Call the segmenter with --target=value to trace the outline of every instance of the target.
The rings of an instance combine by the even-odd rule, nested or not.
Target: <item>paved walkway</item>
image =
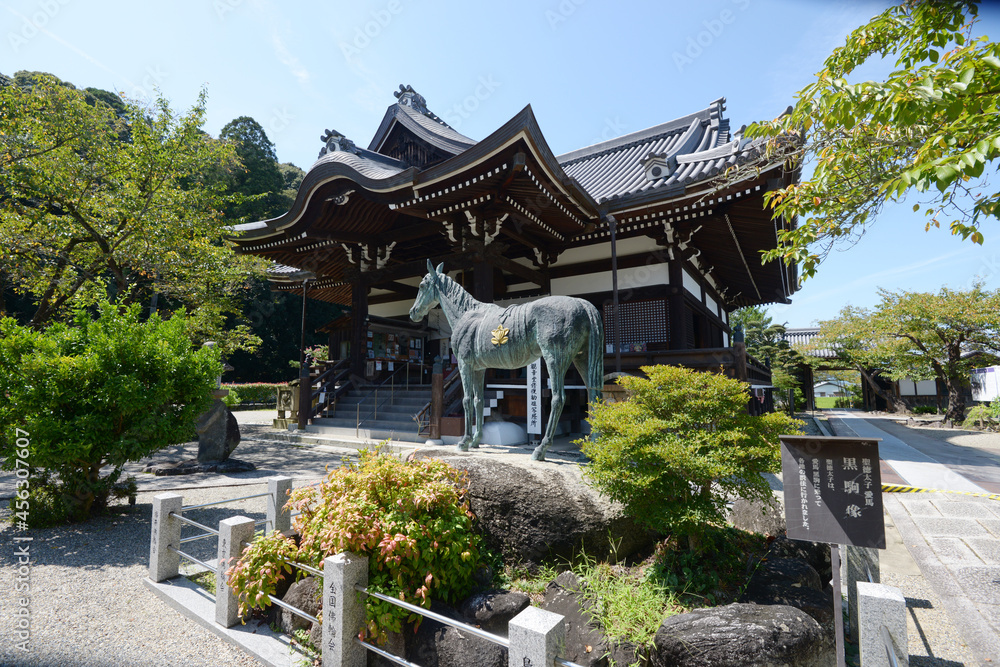
[[[982,665],[1000,665],[1000,501],[951,493],[888,493],[883,495],[885,507],[909,552],[940,599],[950,618]],[[924,488],[982,493],[993,492],[1000,481],[1000,458],[984,453],[951,451],[956,446],[923,437],[900,425],[850,412],[830,412],[830,422],[837,435],[881,438],[880,457],[905,484]]]

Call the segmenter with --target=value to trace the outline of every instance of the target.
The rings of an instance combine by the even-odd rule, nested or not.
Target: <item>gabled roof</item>
[[[380,125],[368,147],[369,151],[379,152],[397,125],[401,126],[414,135],[433,146],[452,155],[457,155],[478,142],[459,133],[437,116],[427,109],[425,99],[409,86],[400,85],[400,91],[394,92],[398,101],[388,107]]]

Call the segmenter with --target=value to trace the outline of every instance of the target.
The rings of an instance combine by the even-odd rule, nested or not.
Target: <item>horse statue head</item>
[[[439,264],[436,269],[428,258],[427,263],[428,272],[420,283],[418,293],[409,313],[412,321],[420,321],[425,317],[429,310],[436,306],[440,300],[441,278],[443,274],[443,263]]]

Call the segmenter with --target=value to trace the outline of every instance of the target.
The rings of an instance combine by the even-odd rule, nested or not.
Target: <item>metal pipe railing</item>
[[[185,538],[181,538],[180,541],[182,543],[190,542],[200,540],[209,537],[216,537],[218,534],[206,533],[197,535],[191,536]]]
[[[413,663],[380,648],[372,644],[363,641],[355,636],[354,641],[366,649],[394,663],[408,667],[422,667],[420,664]]]
[[[471,625],[450,618],[416,605],[377,592],[371,591],[364,587],[355,585],[355,590],[380,600],[393,604],[409,611],[467,632],[484,640],[509,648],[509,639],[498,636]]]
[[[882,640],[884,644],[888,661],[890,667],[900,667],[896,656],[893,642],[891,636],[887,627],[883,625],[880,627]]]
[[[185,511],[235,502],[261,497],[269,496],[270,492],[265,492],[241,497],[210,502],[201,504],[181,507],[181,512]]]
[[[207,570],[218,573],[217,567],[214,567],[205,562],[190,555],[172,546],[168,545],[167,548],[171,551],[188,560],[203,567]]]
[[[280,600],[273,596],[269,596],[271,603],[283,608],[296,615],[316,623],[321,623],[317,617],[313,616],[302,610]]]
[[[211,528],[205,525],[187,518],[182,515],[175,512],[170,512],[168,515],[184,523],[191,525],[214,535],[218,535],[219,531]]]

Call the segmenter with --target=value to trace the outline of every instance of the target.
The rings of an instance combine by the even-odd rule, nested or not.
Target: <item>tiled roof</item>
[[[388,136],[394,124],[399,123],[430,144],[453,155],[457,155],[478,142],[459,133],[430,111],[422,112],[409,106],[405,106],[397,102],[389,107],[369,146],[369,151],[376,151]]]
[[[812,348],[813,340],[819,333],[820,327],[802,327],[800,328],[787,328],[785,332],[784,338],[792,348],[797,350],[808,356],[827,359],[832,359],[837,357],[837,351],[829,348]]]
[[[660,125],[558,156],[558,161],[568,175],[576,179],[597,202],[673,186],[685,186],[711,177],[734,165],[747,143],[738,136],[730,137],[729,120],[722,117],[725,99],[721,98],[703,110]],[[646,159],[651,156],[659,157],[669,165],[662,178],[651,180],[646,175]]]
[[[310,171],[321,165],[333,162],[339,162],[352,168],[361,175],[373,179],[383,179],[396,175],[405,169],[404,165],[398,160],[369,151],[355,148],[356,152],[340,151],[330,151],[323,155],[310,167]]]

